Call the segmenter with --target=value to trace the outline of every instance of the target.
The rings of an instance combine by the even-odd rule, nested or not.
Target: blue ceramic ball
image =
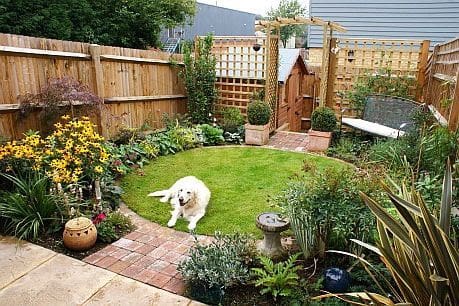
[[[346,270],[334,267],[330,267],[324,271],[324,290],[334,293],[342,293],[347,291],[350,285],[351,280],[350,275]]]

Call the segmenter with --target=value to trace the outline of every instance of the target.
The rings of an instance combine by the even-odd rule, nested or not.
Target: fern
[[[261,294],[271,294],[274,298],[276,300],[278,296],[290,296],[294,293],[293,288],[299,285],[299,281],[298,283],[299,277],[297,271],[303,267],[299,266],[296,266],[295,263],[300,254],[300,253],[288,257],[290,258],[287,261],[281,262],[275,264],[270,258],[262,256],[259,258],[263,267],[261,268],[252,268],[253,276],[256,277],[254,284],[257,287],[263,287],[260,291]]]

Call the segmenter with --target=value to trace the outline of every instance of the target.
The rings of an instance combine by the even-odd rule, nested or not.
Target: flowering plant
[[[104,139],[94,130],[95,125],[91,123],[87,117],[71,120],[69,116],[61,116],[62,122],[56,123],[55,128],[51,135],[43,139],[37,134],[29,134],[21,141],[15,141],[9,142],[0,147],[0,162],[5,171],[12,171],[21,167],[15,167],[15,165],[29,166],[33,170],[44,170],[47,175],[52,178],[54,183],[70,184],[85,181],[90,181],[100,178],[108,166],[109,160],[109,155],[103,144]]]
[[[69,116],[62,116],[63,123],[56,123],[54,132],[46,138],[43,155],[43,160],[46,166],[48,175],[52,178],[55,183],[75,183],[87,179],[90,181],[101,177],[109,162],[109,155],[103,145],[104,138],[99,135],[94,129],[95,125],[91,123],[87,117],[83,117],[79,119],[70,120]]]

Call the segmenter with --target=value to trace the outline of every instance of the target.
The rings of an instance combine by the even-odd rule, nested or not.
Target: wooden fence
[[[455,129],[459,128],[459,84],[458,80],[459,74],[459,38],[455,39],[435,46],[432,54],[429,59],[427,69],[425,75],[428,84],[424,88],[424,101],[432,107],[432,110],[437,111],[447,121],[450,128]]]
[[[373,74],[385,69],[390,70],[392,75],[409,77],[416,80],[416,88],[413,88],[413,92],[418,100],[421,98],[421,89],[425,84],[425,72],[429,51],[429,41],[412,40],[376,39],[336,38],[332,38],[330,44],[330,51],[326,100],[326,104],[331,107],[338,108],[348,107],[349,103],[342,93],[351,89],[358,79],[366,74]]]
[[[162,126],[161,118],[164,113],[174,114],[186,112],[186,96],[184,87],[178,76],[182,59],[180,56],[175,56],[172,64],[169,53],[152,50],[142,50],[105,46],[93,45],[86,43],[37,38],[0,33],[0,135],[9,138],[20,138],[23,132],[29,129],[40,130],[39,120],[18,121],[19,96],[29,93],[36,94],[46,85],[49,79],[67,76],[79,81],[104,100],[105,106],[98,123],[103,136],[113,136],[121,126],[138,127],[145,123],[155,128]]]

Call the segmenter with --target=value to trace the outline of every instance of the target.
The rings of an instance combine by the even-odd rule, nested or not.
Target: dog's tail
[[[160,190],[162,191],[158,191],[151,193],[148,194],[149,197],[161,197],[168,196],[169,194],[169,190]]]

